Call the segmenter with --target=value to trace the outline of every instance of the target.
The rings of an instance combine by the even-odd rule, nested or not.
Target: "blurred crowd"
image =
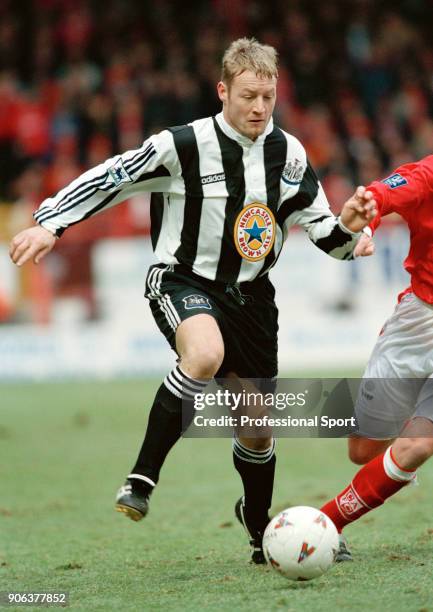
[[[230,41],[241,36],[253,36],[276,47],[280,56],[279,94],[275,117],[278,124],[301,139],[336,211],[357,185],[385,175],[398,165],[433,152],[433,3],[429,0],[267,0],[120,0],[0,0],[0,225],[4,245],[11,234],[29,225],[32,213],[42,199],[58,191],[81,172],[124,150],[138,147],[148,135],[170,125],[179,125],[220,111],[215,85],[219,79],[221,56]],[[148,198],[138,197],[66,232],[46,266],[30,267],[22,273],[22,296],[30,296],[33,321],[49,321],[53,295],[78,294],[89,304],[90,316],[96,312],[92,295],[91,246],[97,237],[145,234],[149,231]],[[3,298],[0,286],[0,322],[17,316]],[[4,220],[2,202],[12,203]]]
[[[332,202],[341,204],[356,182],[365,184],[403,162],[421,157],[433,151],[433,4],[428,0],[381,1],[369,0],[268,0],[201,0],[173,2],[166,0],[22,0],[0,0],[0,199],[37,203],[69,182],[77,174],[116,153],[139,146],[147,135],[169,125],[181,124],[220,111],[214,85],[219,78],[221,54],[232,38],[250,34],[276,47],[280,55],[279,97],[276,118],[279,124],[302,140]]]

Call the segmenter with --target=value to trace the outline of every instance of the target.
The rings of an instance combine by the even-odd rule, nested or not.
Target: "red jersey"
[[[433,154],[417,162],[403,165],[398,168],[388,177],[381,181],[375,181],[366,188],[373,192],[377,203],[378,213],[370,225],[373,233],[380,223],[381,217],[394,212],[402,216],[408,225],[410,232],[410,249],[404,265],[411,277],[411,287],[406,292],[411,290],[422,300],[433,305]]]

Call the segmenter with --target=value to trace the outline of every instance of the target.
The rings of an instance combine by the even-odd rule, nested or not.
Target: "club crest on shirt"
[[[123,183],[130,182],[132,180],[124,167],[123,163],[120,158],[115,164],[108,168],[108,172],[109,176],[112,180],[115,186],[117,186]]]
[[[196,309],[213,309],[207,298],[201,295],[197,294],[193,294],[183,298],[184,306],[185,310]]]
[[[382,181],[382,182],[386,184],[392,189],[394,189],[404,185],[407,185],[408,183],[407,179],[398,173],[394,173],[394,174],[388,177]]]
[[[275,219],[273,213],[266,205],[259,203],[252,203],[244,208],[239,214],[236,220],[234,228],[234,239],[236,248],[239,254],[245,259],[249,261],[258,261],[264,258],[271,250],[273,246],[275,238]]]
[[[294,158],[296,159],[288,161],[284,167],[281,178],[286,184],[293,185],[297,185],[301,183],[304,173],[305,169],[300,159]]]

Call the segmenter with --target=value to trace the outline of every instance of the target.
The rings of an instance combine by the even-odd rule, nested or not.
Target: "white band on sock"
[[[191,378],[181,370],[179,366],[176,366],[166,377],[164,380],[164,384],[170,392],[180,399],[187,400],[193,400],[197,393],[201,393],[208,383],[208,380],[200,380]]]
[[[388,477],[396,481],[405,481],[407,482],[416,479],[416,470],[410,471],[401,469],[395,462],[392,457],[391,447],[388,447],[384,455],[383,462],[384,470]]]
[[[155,487],[156,483],[149,478],[140,474],[131,473],[133,474],[129,474],[127,478],[129,479],[131,478],[141,480],[149,484],[154,487]]]
[[[233,452],[235,456],[242,460],[252,463],[265,463],[269,461],[274,454],[275,450],[275,439],[272,439],[271,444],[267,449],[261,450],[253,450],[248,448],[241,443],[237,437],[233,437]]]

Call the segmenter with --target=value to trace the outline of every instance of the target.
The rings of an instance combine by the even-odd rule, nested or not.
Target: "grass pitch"
[[[433,526],[432,509],[433,471],[428,463],[420,472],[420,487],[408,487],[379,509],[346,530],[356,562],[341,564],[319,579],[302,583],[289,582],[266,567],[250,566],[247,539],[233,517],[233,506],[241,491],[240,479],[232,467],[230,439],[183,439],[171,452],[152,500],[150,515],[137,525],[114,511],[114,495],[135,459],[146,424],[146,413],[158,383],[135,382],[0,386],[0,591],[69,591],[72,610],[175,610],[190,611],[213,610],[382,610],[433,610]],[[312,505],[317,507],[342,488],[355,472],[346,458],[344,440],[278,440],[277,474],[274,498],[274,512],[290,505]]]

